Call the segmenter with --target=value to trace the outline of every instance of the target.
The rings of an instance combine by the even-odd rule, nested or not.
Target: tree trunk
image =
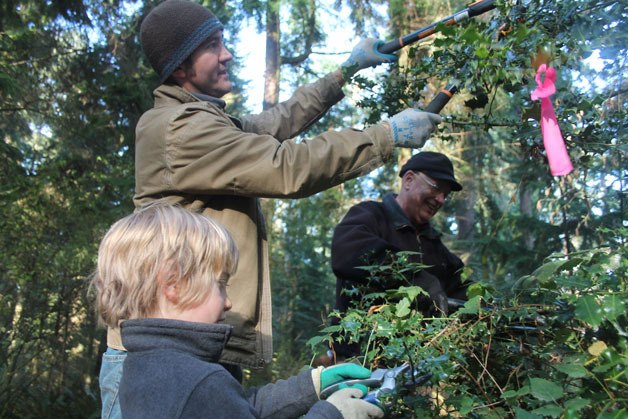
[[[526,218],[532,219],[533,215],[533,206],[532,199],[530,191],[527,187],[527,183],[523,179],[520,186],[520,194],[519,199],[520,201],[519,208],[523,216]],[[522,233],[524,245],[527,250],[534,250],[535,237],[531,229],[523,229]]]
[[[267,22],[266,27],[266,60],[264,97],[263,106],[264,110],[271,108],[278,103],[279,93],[280,69],[281,62],[280,53],[280,19],[279,12],[280,0],[269,0],[267,4],[266,18]]]

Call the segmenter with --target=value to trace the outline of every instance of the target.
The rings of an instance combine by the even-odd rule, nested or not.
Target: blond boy
[[[225,314],[232,306],[226,291],[229,277],[237,267],[238,251],[232,238],[226,230],[208,217],[175,206],[153,205],[120,220],[111,227],[100,244],[97,269],[92,281],[98,311],[103,321],[111,328],[120,325],[123,343],[128,352],[121,381],[119,396],[122,416],[129,418],[196,418],[209,416],[215,418],[280,417],[341,418],[380,417],[384,414],[379,408],[360,399],[362,391],[355,388],[340,390],[325,401],[317,399],[321,388],[349,377],[369,377],[369,371],[352,364],[306,371],[285,380],[247,391],[218,362],[222,351],[231,334],[232,326],[223,323]]]

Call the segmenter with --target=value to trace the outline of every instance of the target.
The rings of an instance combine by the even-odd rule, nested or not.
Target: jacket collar
[[[197,93],[192,93],[176,85],[166,84],[162,84],[153,92],[155,99],[155,108],[159,108],[168,106],[195,102],[201,102],[210,103],[222,111],[239,129],[243,129],[242,122],[238,119],[225,113],[226,102],[224,100],[208,95]]]
[[[224,100],[208,95],[200,93],[191,93],[177,85],[167,84],[162,84],[153,92],[155,97],[155,103],[156,107],[169,99],[174,99],[179,102],[184,103],[198,101],[202,101],[211,103],[223,110],[225,109],[226,103]]]
[[[142,352],[165,349],[175,350],[189,353],[208,362],[218,362],[225,345],[231,335],[232,327],[226,324],[210,324],[189,322],[169,319],[148,318],[123,321],[121,325],[122,343],[129,352]]]
[[[226,102],[224,100],[208,95],[207,95],[200,93],[192,93],[192,95],[198,99],[215,104],[215,105],[224,110],[226,106]]]
[[[437,239],[440,235],[428,222],[418,228],[412,224],[403,210],[396,201],[396,194],[392,193],[387,193],[383,199],[383,206],[386,214],[396,230],[409,229],[413,230],[418,235],[426,237],[430,239]]]

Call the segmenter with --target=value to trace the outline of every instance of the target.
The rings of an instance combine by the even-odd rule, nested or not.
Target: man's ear
[[[171,74],[170,78],[171,77],[175,80],[178,85],[181,85],[183,80],[185,80],[186,76],[186,72],[184,68],[182,66],[178,66]]]
[[[409,188],[411,184],[414,180],[414,175],[412,171],[408,170],[402,177],[402,188],[407,189]]]

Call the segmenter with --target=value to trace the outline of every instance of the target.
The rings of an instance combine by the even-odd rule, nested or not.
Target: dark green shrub
[[[509,292],[497,292],[488,284],[476,283],[469,288],[469,300],[462,308],[445,318],[427,318],[412,307],[412,301],[423,292],[419,287],[405,286],[379,294],[364,293],[354,308],[345,315],[339,325],[325,328],[322,335],[309,341],[315,346],[324,341],[333,346],[335,333],[345,339],[361,342],[363,356],[358,360],[371,367],[384,366],[391,367],[407,362],[433,374],[428,388],[420,387],[394,397],[390,411],[391,417],[422,417],[440,414],[455,417],[509,417],[524,418],[557,417],[626,417],[628,378],[626,374],[626,281],[628,270],[628,249],[622,241],[626,231],[619,230],[620,239],[609,246],[580,251],[566,258],[554,255],[532,273],[514,282]],[[382,276],[399,275],[401,270],[413,268],[403,262],[403,256],[387,266],[369,267],[371,280],[381,280]],[[384,302],[372,307],[374,298]]]

